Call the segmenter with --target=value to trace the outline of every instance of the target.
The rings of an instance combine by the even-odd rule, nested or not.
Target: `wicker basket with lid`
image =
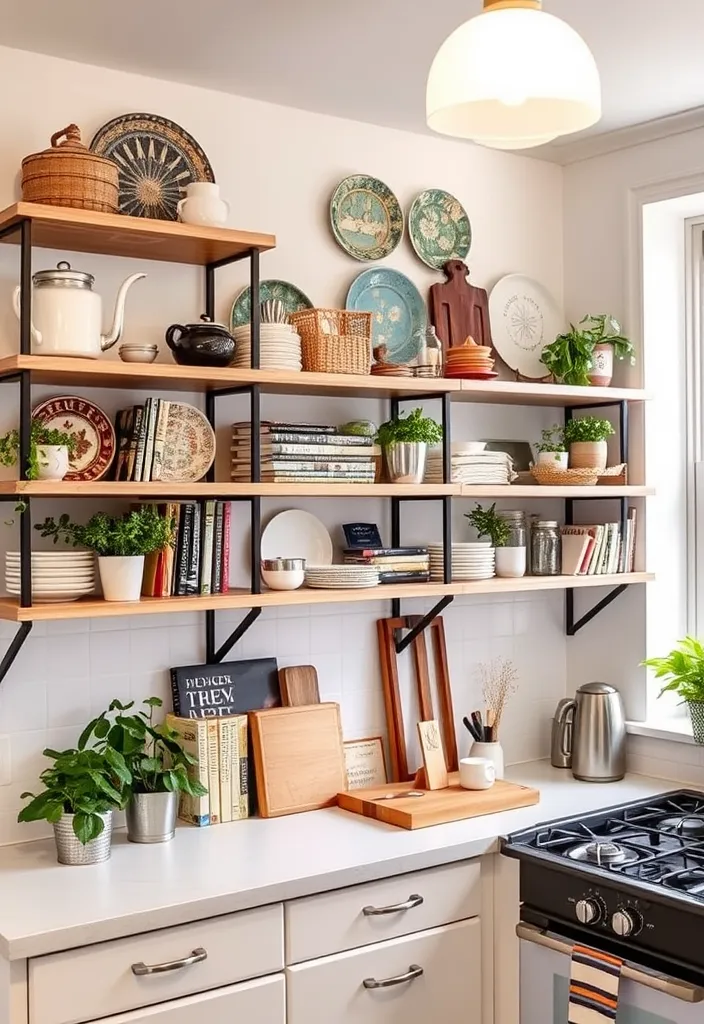
[[[77,125],[72,124],[51,136],[51,148],[25,157],[22,163],[22,199],[29,202],[109,213],[118,213],[118,166],[114,161],[92,153],[81,141],[81,134]]]

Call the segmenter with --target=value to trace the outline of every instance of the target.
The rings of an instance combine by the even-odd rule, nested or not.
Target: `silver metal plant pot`
[[[162,793],[135,793],[127,804],[126,815],[128,838],[131,842],[142,843],[157,843],[169,841],[174,838],[178,805],[178,793],[164,792]]]
[[[394,483],[419,484],[423,482],[428,447],[427,443],[393,443],[384,448],[387,469],[390,481]]]
[[[55,837],[58,863],[75,866],[98,864],[110,858],[113,821],[113,812],[109,811],[100,815],[104,823],[104,830],[97,838],[90,841],[85,845],[80,842],[73,829],[74,814],[64,814],[58,823],[53,825]]]

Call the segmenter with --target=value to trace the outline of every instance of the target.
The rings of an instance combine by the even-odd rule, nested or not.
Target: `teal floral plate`
[[[449,260],[457,259],[464,260],[467,256],[471,247],[472,233],[468,215],[458,200],[450,194],[442,190],[428,189],[416,197],[409,214],[409,234],[415,252],[426,265],[439,270]]]
[[[387,349],[386,361],[403,364],[411,362],[417,357],[424,343],[424,332],[427,325],[427,310],[420,293],[414,284],[402,273],[389,269],[370,269],[359,275],[353,283],[349,291],[346,305],[349,310],[372,312],[372,346],[385,345]]]
[[[339,244],[348,254],[361,261],[379,260],[389,255],[397,246],[402,238],[404,227],[404,216],[397,198],[382,181],[365,175],[353,175],[343,180],[336,189],[331,199],[330,216],[333,233]]]
[[[293,284],[280,280],[262,280],[260,284],[260,303],[270,300],[279,300],[283,302],[287,315],[306,309],[313,308],[313,304],[307,296]],[[251,317],[251,311],[250,288],[246,287],[236,298],[231,311],[230,322],[231,329],[250,323]]]

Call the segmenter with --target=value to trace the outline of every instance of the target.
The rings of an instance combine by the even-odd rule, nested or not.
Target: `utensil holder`
[[[500,742],[480,742],[474,741],[468,755],[472,757],[481,757],[490,760],[494,765],[497,780],[498,779],[504,779],[505,768],[504,752]]]

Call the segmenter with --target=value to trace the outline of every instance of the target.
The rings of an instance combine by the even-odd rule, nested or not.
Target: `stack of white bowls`
[[[452,582],[462,581],[491,579],[495,574],[495,550],[489,542],[452,543]],[[433,582],[444,582],[443,544],[438,544],[428,544],[430,561],[430,577]]]
[[[260,369],[282,369],[292,371],[302,371],[300,336],[290,324],[274,323],[262,323],[260,327]],[[233,329],[232,334],[236,343],[235,355],[231,365],[240,368],[249,368],[251,364],[251,324],[246,324]]]
[[[95,560],[92,552],[65,550],[64,551],[32,552],[32,600],[36,603],[57,603],[74,601],[95,592]],[[6,578],[6,589],[11,596],[20,596],[21,570],[20,552],[10,551],[5,554]]]

